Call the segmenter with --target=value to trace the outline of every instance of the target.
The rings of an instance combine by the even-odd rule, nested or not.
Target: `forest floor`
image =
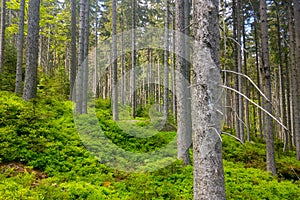
[[[193,165],[183,167],[181,161],[175,161],[163,168],[151,172],[137,173],[123,172],[103,164],[89,151],[78,133],[75,124],[76,120],[73,115],[71,102],[48,98],[42,98],[35,102],[26,102],[12,93],[0,92],[0,199],[109,199],[123,199],[193,199]],[[294,151],[282,151],[283,143],[276,141],[276,154],[277,176],[273,177],[265,171],[265,146],[262,140],[252,134],[252,141],[242,144],[227,135],[222,136],[225,179],[227,199],[300,199],[300,162],[296,160]],[[118,124],[113,121],[111,116],[110,101],[106,100],[96,100],[96,109],[97,119],[106,137],[123,149],[133,152],[149,152],[165,146],[176,137],[173,125],[149,138],[136,138],[120,129]],[[141,116],[138,120],[130,121],[126,130],[133,131],[138,130],[142,127],[147,127],[150,121],[148,116]],[[102,155],[106,160],[114,160],[114,154]],[[85,120],[88,126],[90,121]]]

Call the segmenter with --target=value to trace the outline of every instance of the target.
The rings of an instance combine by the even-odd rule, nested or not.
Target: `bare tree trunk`
[[[286,85],[285,84],[285,80],[283,66],[283,61],[282,57],[283,57],[281,45],[282,40],[281,39],[281,35],[280,30],[281,32],[281,27],[280,23],[281,23],[279,14],[279,10],[276,11],[277,27],[277,42],[279,58],[279,74],[280,94],[280,107],[281,105],[280,114],[281,118],[284,125],[286,126],[287,119],[286,112],[286,100],[285,89]],[[282,135],[283,133],[284,145],[285,143],[284,147],[286,151],[288,147],[288,134],[289,134],[282,126],[281,131]],[[278,8],[278,4],[276,7]]]
[[[131,80],[131,85],[130,83],[131,89],[131,102],[132,112],[131,114],[134,119],[136,115],[136,79],[135,75],[136,59],[136,29],[135,31],[136,25],[136,0],[132,0],[132,55],[132,61]]]
[[[70,99],[73,99],[73,91],[76,78],[76,0],[72,0],[71,3],[72,8],[71,13],[71,55],[70,80]]]
[[[186,75],[187,73],[185,57],[186,56],[185,51],[185,38],[183,37],[185,26],[185,0],[176,0],[176,25],[177,31],[182,34],[176,35],[176,48],[177,56],[176,60],[177,74],[176,73],[177,91],[176,89],[177,97],[177,132],[178,158],[182,160],[184,165],[188,165],[190,162],[190,158],[189,149],[191,145],[192,141],[191,118],[191,114],[188,108],[190,102],[187,95],[188,95],[189,85],[188,80],[186,80]]]
[[[239,113],[240,115],[239,108],[240,108],[239,103],[240,95],[236,93],[234,95],[235,99],[234,100],[235,105],[235,109],[236,135],[239,138],[241,138],[241,132],[240,127],[241,129],[240,122],[241,124]],[[238,27],[238,22],[237,24],[238,19],[238,15],[237,10],[238,10],[237,5],[237,0],[233,0],[232,5],[233,3],[233,38],[236,40],[238,36],[237,37]],[[236,41],[234,44],[233,56],[234,58],[234,68],[238,73],[239,67],[239,59],[238,55],[239,47]],[[234,80],[235,88],[238,92],[239,90],[239,76],[235,76]]]
[[[27,45],[26,67],[23,97],[24,100],[28,100],[32,98],[35,98],[37,94],[37,82],[38,48],[39,31],[40,9],[40,0],[30,0],[29,2],[28,13],[28,24]]]
[[[194,80],[192,90],[192,108],[193,126],[194,140],[193,145],[194,151],[194,199],[222,200],[226,198],[225,193],[224,172],[222,158],[222,144],[220,136],[221,132],[221,125],[222,115],[218,111],[221,107],[221,91],[220,86],[221,82],[220,69],[220,39],[218,15],[219,7],[219,0],[195,0],[194,15],[195,22],[194,30],[195,42],[194,69]]]
[[[263,78],[264,90],[266,97],[270,100],[268,101],[264,100],[265,109],[270,113],[272,113],[272,106],[271,101],[272,103],[271,82],[271,77],[270,62],[269,53],[268,34],[267,13],[267,9],[266,0],[260,0],[261,34],[262,52],[263,58],[262,56],[263,63],[261,67],[262,77]],[[265,116],[265,120],[264,131],[266,139],[266,153],[267,171],[269,171],[274,175],[276,174],[276,170],[274,150],[274,127],[273,120],[270,116],[266,115]]]
[[[83,114],[87,114],[87,105],[88,91],[88,87],[89,69],[89,56],[88,58],[89,50],[89,23],[90,5],[90,0],[85,0],[84,20],[84,54],[83,73],[83,85],[82,108],[82,112]]]
[[[259,49],[258,45],[259,43],[258,38],[257,27],[257,23],[255,20],[254,26],[255,44],[255,53],[256,61],[257,75],[257,79],[258,87],[261,88],[261,76],[260,71],[259,54]],[[260,137],[263,138],[263,134],[262,119],[262,113],[261,109],[257,109],[258,111],[258,126]],[[260,105],[262,105],[261,102],[261,95],[258,90],[257,93],[257,97],[259,106]]]
[[[242,52],[241,45],[242,47],[241,37],[242,25],[242,21],[241,17],[242,17],[241,13],[242,7],[241,1],[237,1],[236,9],[237,21],[237,30],[236,28],[237,34],[236,33],[238,45],[237,46],[237,72],[239,73],[243,73],[242,68]],[[243,141],[245,140],[244,131],[244,122],[243,124],[244,116],[244,106],[243,99],[241,95],[238,95],[238,114],[239,118],[238,122],[239,128],[239,138]],[[238,91],[242,93],[242,77],[240,76],[239,75],[237,79],[238,81]]]
[[[123,55],[124,53],[124,32],[123,25],[124,27],[123,18],[123,12],[122,10],[122,15],[120,21],[121,19],[121,27],[122,31],[121,36],[121,66],[122,70],[121,74],[122,72],[121,83],[121,103],[123,107],[125,105],[126,89],[125,90],[126,86],[126,79],[125,75],[126,77],[125,60],[125,55]]]
[[[300,86],[300,5],[299,0],[294,0],[294,9],[295,29],[295,39],[296,43],[295,48],[295,62],[296,66],[295,67],[297,71],[297,76],[296,83],[299,90]],[[295,114],[295,117],[297,114],[297,120],[294,121],[297,128],[296,130],[295,128],[295,134],[296,152],[296,156],[297,160],[300,160],[300,113],[299,102],[300,104],[299,95],[299,91],[297,90],[297,100],[298,108],[297,110],[294,110]]]
[[[164,54],[164,118],[167,119],[169,118],[169,100],[168,102],[169,96],[169,92],[168,94],[169,88],[169,72],[168,68],[169,50],[169,12],[169,0],[165,0],[165,5],[166,9],[165,14],[165,35]]]
[[[113,120],[118,120],[118,92],[117,77],[118,79],[117,70],[117,34],[116,23],[117,23],[116,19],[117,15],[116,10],[117,4],[117,0],[113,0],[112,9],[113,18],[112,21],[112,44],[112,48],[113,54],[112,59],[112,82],[113,80],[112,89],[112,106],[113,116]]]
[[[5,37],[6,21],[6,0],[2,0],[1,9],[1,16],[0,33],[0,74],[3,74],[4,70],[4,57],[5,41]]]
[[[78,70],[76,82],[76,113],[77,113],[81,114],[82,112],[83,93],[84,65],[84,39],[85,19],[85,0],[80,0],[80,4],[79,29],[79,36],[78,55]]]
[[[17,60],[16,75],[16,79],[15,92],[18,96],[19,95],[22,93],[22,72],[23,56],[24,38],[24,12],[25,0],[21,0],[20,2],[19,21],[19,30],[18,34],[17,51]]]
[[[244,63],[244,74],[248,75],[247,57],[248,55],[247,56],[246,45],[246,37],[245,22],[245,18],[244,13],[241,13],[242,21],[242,29],[243,45],[244,51],[243,49]],[[245,101],[245,119],[246,129],[247,137],[247,141],[250,141],[250,126],[251,126],[250,122],[250,118],[249,105],[248,101]],[[250,95],[249,86],[248,82],[244,82],[245,88],[245,92],[246,96],[250,98]],[[241,7],[240,11],[243,12],[243,8]]]

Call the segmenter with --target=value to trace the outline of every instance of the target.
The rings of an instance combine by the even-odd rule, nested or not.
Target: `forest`
[[[114,199],[196,199],[220,200],[225,199],[300,199],[300,0],[2,0],[0,4],[0,199]]]

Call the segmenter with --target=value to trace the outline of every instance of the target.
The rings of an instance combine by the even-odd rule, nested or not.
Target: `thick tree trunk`
[[[266,96],[269,100],[269,101],[264,100],[265,109],[270,113],[272,113],[272,106],[271,101],[272,103],[271,82],[271,77],[270,62],[269,53],[268,34],[267,11],[267,9],[266,0],[260,0],[261,33],[262,53],[262,58],[263,64],[262,62],[261,70],[264,87],[264,91]],[[273,120],[270,116],[266,115],[265,116],[264,131],[266,139],[266,153],[267,171],[269,171],[274,175],[276,174],[276,170],[274,150],[274,127]]]
[[[178,158],[182,160],[185,166],[190,163],[189,147],[190,148],[192,141],[191,118],[191,114],[188,108],[188,103],[190,102],[187,95],[188,95],[187,90],[189,90],[189,83],[186,79],[186,75],[187,73],[185,57],[186,56],[185,51],[185,38],[183,37],[185,25],[185,0],[176,0],[176,26],[177,30],[180,34],[176,35],[176,50],[177,54],[176,61],[177,72],[176,76],[177,90],[176,89],[177,97],[177,132]]]
[[[221,93],[220,84],[221,84],[220,67],[220,39],[218,15],[219,5],[219,0],[195,0],[194,14],[195,24],[194,30],[195,42],[194,69],[194,80],[192,90],[192,108],[193,126],[194,140],[193,145],[194,151],[194,199],[222,200],[226,198],[225,193],[224,175],[222,159],[222,142],[220,137],[221,131],[221,125],[222,115],[217,111],[221,109],[221,101],[220,97]]]
[[[30,0],[29,2],[28,13],[28,25],[27,44],[26,65],[25,78],[24,87],[23,98],[24,100],[28,100],[32,98],[35,98],[37,94],[37,78],[38,56],[38,48],[39,42],[38,44],[39,36],[39,31],[40,9],[40,0]]]
[[[16,76],[15,92],[18,96],[19,95],[22,93],[22,72],[23,56],[24,38],[24,12],[25,0],[21,0],[20,2],[20,6],[19,17],[20,15],[19,24],[19,28],[17,44],[17,59]]]
[[[112,48],[113,54],[112,59],[112,82],[113,80],[112,89],[112,104],[113,118],[114,120],[118,120],[118,96],[117,73],[117,34],[116,23],[117,23],[116,19],[117,15],[116,10],[117,4],[117,0],[113,0],[112,9],[113,18],[112,21]]]

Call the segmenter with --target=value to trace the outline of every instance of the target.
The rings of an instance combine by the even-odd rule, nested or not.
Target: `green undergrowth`
[[[182,167],[182,163],[177,161],[162,169],[145,173],[130,173],[118,171],[103,164],[92,155],[87,149],[75,126],[75,119],[72,112],[72,103],[68,101],[61,101],[45,97],[26,102],[11,93],[0,91],[0,199],[117,199],[193,199],[193,166]],[[223,136],[223,150],[227,199],[300,199],[300,189],[299,182],[297,178],[300,174],[300,163],[294,159],[293,153],[288,153],[276,152],[278,177],[273,177],[268,173],[264,172],[265,168],[265,145],[259,142],[247,142],[244,146],[228,136]],[[175,132],[164,131],[155,133],[145,132],[145,137],[135,137],[144,130],[159,126],[144,115],[134,120],[126,118],[121,125],[112,120],[109,100],[96,100],[96,109],[97,121],[106,137],[115,144],[128,151],[141,153],[154,151],[165,146],[176,137]],[[83,116],[84,122],[88,125],[95,122]],[[106,155],[112,159],[114,155]],[[127,124],[125,120],[131,120]]]

